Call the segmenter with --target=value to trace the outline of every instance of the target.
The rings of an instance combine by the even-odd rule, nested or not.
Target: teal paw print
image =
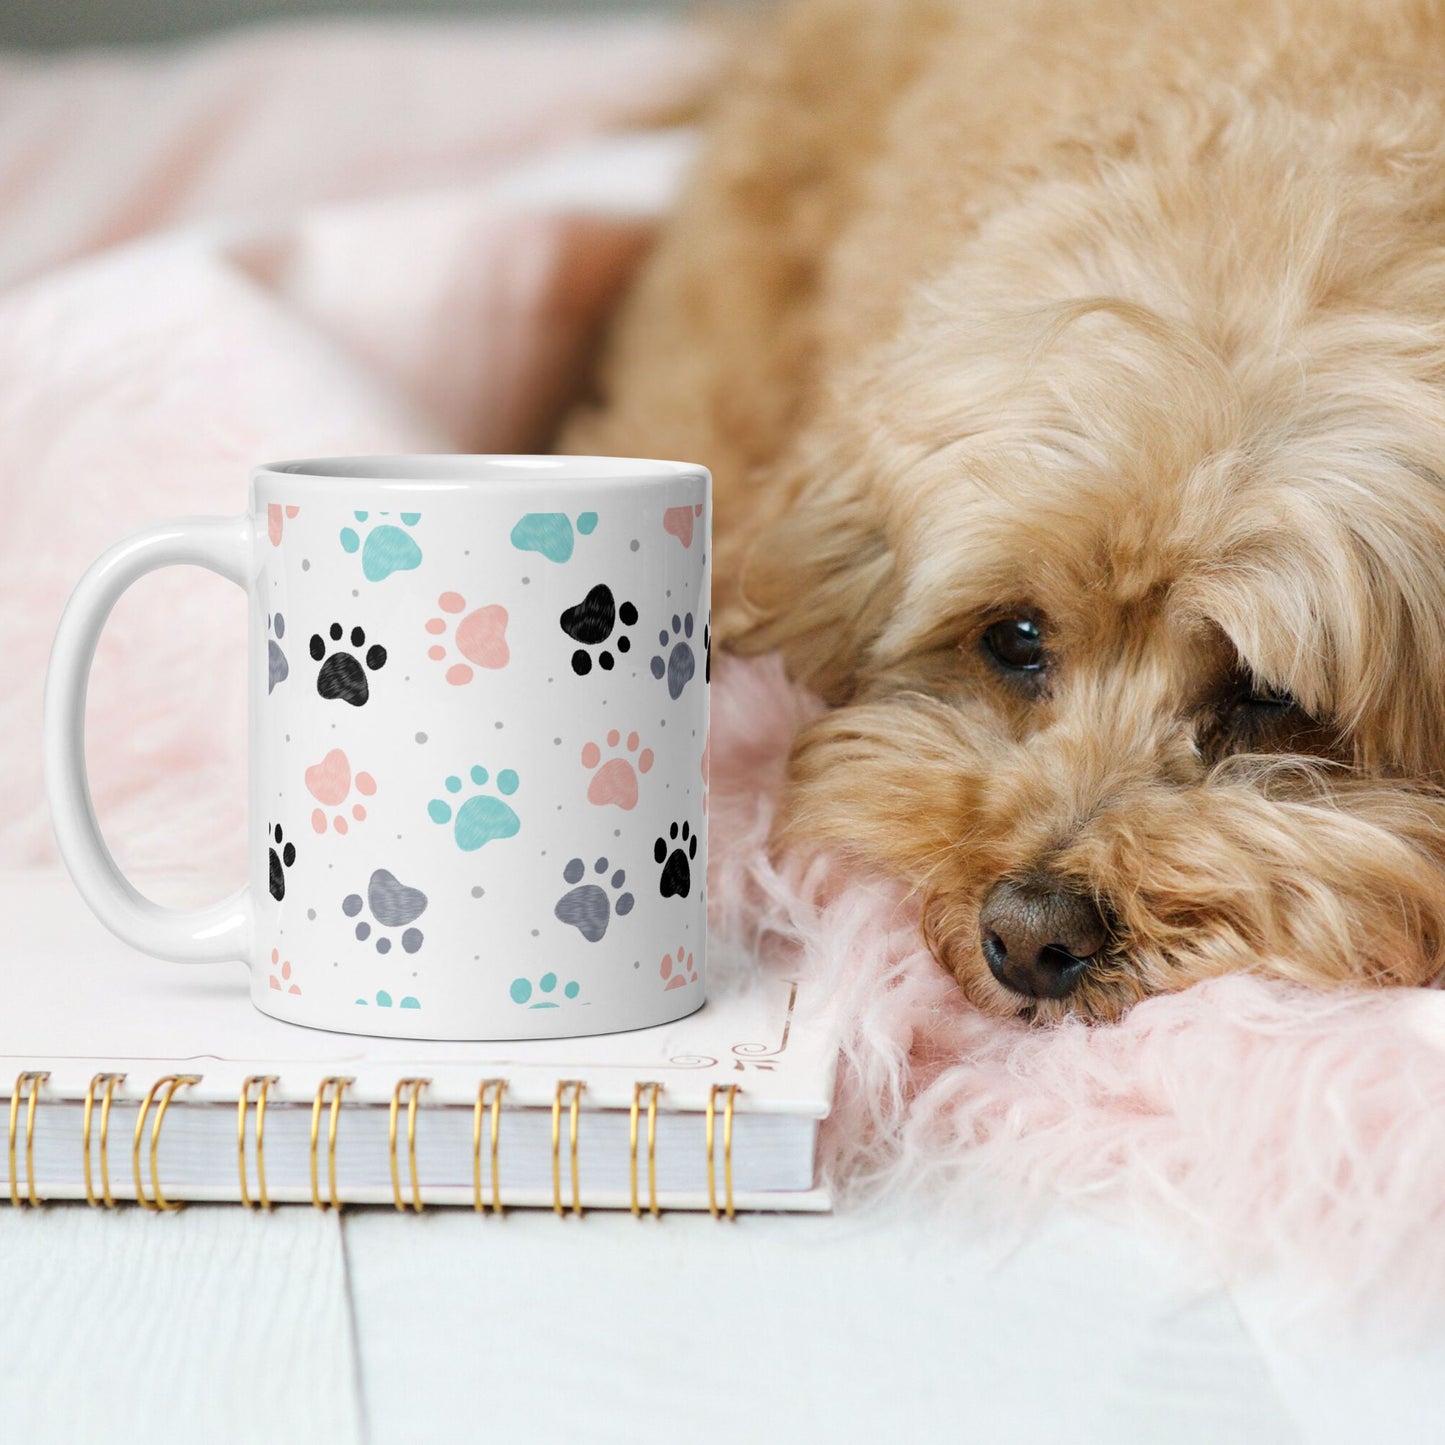
[[[547,972],[535,984],[530,980],[520,977],[513,980],[510,986],[510,996],[516,1005],[533,1009],[548,1009],[562,1007],[562,1003],[555,997],[559,978],[555,973]],[[580,984],[575,981],[568,981],[561,989],[562,996],[568,1001],[576,1000],[580,991]]]
[[[397,572],[416,569],[422,561],[421,549],[414,539],[403,527],[413,527],[420,519],[420,513],[400,513],[401,528],[388,522],[374,524],[366,534],[364,542],[356,529],[349,526],[342,529],[340,539],[343,549],[349,553],[361,552],[364,576],[370,581],[378,582]],[[366,523],[370,513],[358,511],[353,514],[357,522]],[[382,512],[377,515],[385,518],[390,513]]]
[[[393,1007],[393,1000],[390,994],[384,990],[378,990],[375,996],[375,1002],[377,1007],[388,1008]],[[400,1001],[398,1007],[402,1009],[420,1009],[419,1000],[412,996],[405,996]],[[356,998],[355,1003],[361,1006],[368,1006],[368,1000],[364,998]]]
[[[511,543],[519,550],[537,552],[555,563],[564,563],[571,558],[574,548],[574,524],[564,513],[528,513],[517,522],[510,535]],[[594,512],[589,511],[578,514],[575,523],[575,532],[585,536],[591,534],[597,526],[599,516]]]
[[[453,822],[456,845],[464,851],[475,851],[489,842],[514,836],[520,829],[520,819],[514,810],[500,798],[490,794],[477,793],[454,808],[450,800],[443,798],[430,800],[427,813],[436,824]],[[509,768],[497,773],[495,787],[502,795],[511,796],[519,786],[519,775]],[[469,776],[472,783],[480,789],[489,782],[488,770],[480,766],[472,766]],[[459,776],[449,776],[445,781],[445,788],[451,795],[459,794],[465,785]]]

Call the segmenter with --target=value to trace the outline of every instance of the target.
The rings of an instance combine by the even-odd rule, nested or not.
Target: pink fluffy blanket
[[[710,45],[690,30],[617,22],[606,26],[314,26],[264,31],[176,51],[0,65],[0,622],[8,680],[0,704],[0,863],[30,866],[53,858],[37,763],[45,651],[65,595],[88,559],[125,530],[172,514],[239,511],[248,464],[277,456],[351,451],[516,450],[536,446],[670,192],[686,139],[657,134],[607,139],[640,113],[684,95],[709,70]],[[721,662],[714,680],[712,909],[719,934],[800,953],[799,965],[823,976],[845,1035],[840,1102],[828,1134],[829,1167],[844,1189],[915,1187],[958,1208],[1017,1218],[1025,1204],[1062,1196],[1171,1221],[1229,1272],[1263,1258],[1351,1287],[1383,1281],[1422,1300],[1445,1297],[1445,996],[1424,993],[1318,994],[1240,976],[1138,1006],[1120,1026],[1035,1029],[977,1015],[925,953],[907,897],[885,881],[846,878],[824,858],[768,861],[764,837],[790,732],[816,704],[789,686],[774,663]],[[119,608],[104,640],[91,691],[91,770],[100,812],[121,861],[206,888],[244,873],[243,606],[224,582],[174,574],[148,579]]]

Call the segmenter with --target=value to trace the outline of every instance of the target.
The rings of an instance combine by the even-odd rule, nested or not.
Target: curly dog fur
[[[563,434],[566,450],[696,457],[716,473],[717,639],[738,652],[773,649],[832,706],[797,738],[780,827],[911,881],[921,893],[930,945],[976,1004],[996,1012],[1113,1018],[1137,998],[1239,968],[1323,984],[1425,984],[1445,966],[1445,399],[1445,5],[1427,0],[1037,0],[802,0],[773,15],[719,88],[690,188],[618,319],[589,405]]]

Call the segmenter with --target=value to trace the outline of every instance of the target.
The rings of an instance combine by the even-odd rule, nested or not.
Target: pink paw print
[[[676,537],[686,549],[690,549],[693,541],[695,520],[701,517],[703,510],[703,504],[699,503],[666,508],[663,515],[663,528],[665,532]]]
[[[587,799],[596,806],[614,805],[624,810],[631,810],[636,806],[639,794],[638,775],[647,773],[653,765],[654,755],[650,748],[639,749],[640,741],[638,733],[632,732],[627,735],[625,751],[602,762],[602,749],[596,742],[588,742],[582,749],[581,760],[586,768],[594,771],[587,790]],[[621,742],[620,731],[613,729],[606,736],[607,748],[617,750]]]
[[[284,991],[292,995],[300,995],[301,991],[295,983],[290,981],[292,976],[292,964],[288,961],[281,961],[278,949],[273,949],[271,953],[272,972],[269,976],[269,985],[272,990]]]
[[[476,608],[456,621],[452,641],[455,648],[467,661],[453,663],[445,673],[446,681],[453,686],[465,685],[473,679],[474,673],[470,663],[482,668],[499,669],[508,664],[510,653],[505,633],[509,618],[506,609],[498,604]],[[434,617],[425,624],[428,634],[440,637],[448,630],[450,618],[455,618],[466,610],[466,601],[459,593],[447,591],[438,597],[438,607],[448,617]],[[439,642],[428,648],[428,656],[435,661],[443,661],[447,655],[446,647]]]
[[[368,797],[376,792],[376,782],[368,772],[358,772],[353,776],[348,758],[342,749],[332,749],[321,762],[306,769],[304,777],[307,789],[322,806],[313,810],[311,821],[316,833],[324,833],[330,825],[337,834],[345,835],[351,827],[343,813],[338,812],[328,821],[325,808],[341,808],[350,796],[353,785],[358,793]],[[365,821],[367,814],[364,804],[358,801],[349,809],[355,822]]]
[[[287,506],[273,503],[267,505],[267,528],[269,540],[273,546],[280,546],[284,527],[284,518],[294,518],[299,512],[299,506]]]
[[[659,968],[664,991],[685,987],[697,981],[693,955],[680,946],[675,955],[664,955]]]

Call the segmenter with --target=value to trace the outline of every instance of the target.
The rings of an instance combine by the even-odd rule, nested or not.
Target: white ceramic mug
[[[171,522],[134,535],[99,558],[77,587],[57,632],[47,683],[46,774],[59,848],[84,898],[116,935],[145,952],[180,961],[245,960],[256,1007],[288,1022],[373,1035],[455,1039],[560,1037],[662,1024],[694,1011],[704,1001],[711,481],[705,467],[664,461],[544,456],[407,456],[282,462],[254,471],[246,516]],[[87,673],[103,623],[122,590],[145,573],[173,562],[206,566],[246,588],[250,602],[251,886],[200,913],[159,909],[120,875],[97,829],[83,762]]]

